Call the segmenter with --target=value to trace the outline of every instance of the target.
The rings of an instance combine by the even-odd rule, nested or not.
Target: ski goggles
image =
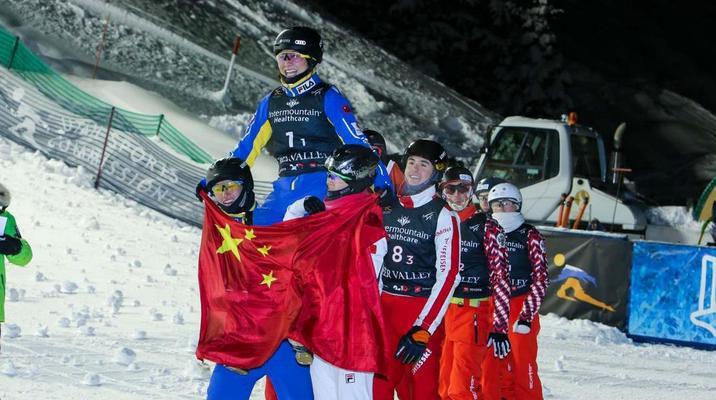
[[[337,173],[338,172],[330,171],[330,169],[327,173],[328,178],[335,181],[336,180],[351,181],[352,179],[351,177]]]
[[[504,208],[507,206],[512,206],[516,207],[519,205],[514,201],[506,199],[501,199],[499,200],[493,200],[490,204],[491,208],[496,206],[500,208]]]
[[[276,60],[279,61],[288,62],[293,61],[298,58],[303,58],[308,59],[309,57],[296,52],[290,52],[286,51],[280,53],[276,55]]]
[[[231,181],[221,184],[214,185],[211,189],[211,194],[214,196],[221,196],[227,193],[230,193],[234,191],[238,191],[242,190],[243,185],[243,181]]]
[[[471,191],[472,190],[472,186],[467,184],[445,184],[442,189],[444,193],[449,194],[451,195],[456,193],[465,194]]]

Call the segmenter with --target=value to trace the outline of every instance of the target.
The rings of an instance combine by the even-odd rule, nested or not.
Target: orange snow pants
[[[453,298],[444,319],[445,333],[445,339],[440,364],[439,395],[441,400],[472,400],[483,399],[480,393],[481,365],[486,353],[486,345],[490,322],[490,307],[488,298],[480,299],[469,299]]]
[[[387,376],[375,374],[373,389],[374,400],[394,400],[394,391],[397,391],[399,400],[438,400],[439,361],[444,337],[444,329],[442,323],[436,330],[429,339],[427,349],[422,358],[417,363],[404,365],[393,357],[395,351],[401,338],[412,326],[428,298],[400,296],[385,293],[381,294],[381,302],[386,329],[388,357],[387,362]]]
[[[540,330],[539,315],[535,315],[531,325],[531,331],[527,334],[517,334],[511,330],[518,318],[527,294],[511,298],[510,302],[509,325],[509,338],[512,350],[506,359],[502,360],[495,358],[492,352],[492,348],[488,349],[488,354],[483,360],[482,391],[486,400],[542,400],[543,398],[541,382],[538,375],[537,358],[538,347],[537,336]]]

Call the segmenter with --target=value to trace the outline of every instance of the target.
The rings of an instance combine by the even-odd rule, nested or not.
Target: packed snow
[[[72,168],[0,138],[0,180],[14,191],[11,209],[25,238],[34,246],[34,261],[24,269],[7,265],[8,297],[0,358],[0,397],[4,400],[42,398],[48,400],[74,398],[90,399],[197,399],[205,397],[211,365],[197,362],[194,355],[200,317],[196,270],[200,230],[169,218],[112,192],[92,189],[93,177],[81,168]],[[548,399],[660,399],[683,397],[691,400],[712,399],[716,389],[716,352],[661,345],[635,344],[617,329],[584,320],[570,321],[552,315],[544,317],[540,341],[540,372]],[[252,400],[263,398],[261,381],[252,395]]]
[[[0,181],[13,191],[12,211],[24,236],[32,245],[36,257],[25,269],[7,265],[6,320],[3,324],[0,358],[0,399],[194,399],[205,398],[211,366],[194,360],[200,315],[196,265],[201,230],[169,218],[110,191],[91,189],[94,177],[82,168],[72,168],[0,138]],[[584,320],[569,321],[552,315],[542,318],[539,362],[545,397],[552,399],[663,399],[681,397],[691,400],[714,399],[716,391],[716,352],[661,345],[635,344],[617,329]],[[439,102],[450,103],[443,112],[429,114],[429,124],[448,132],[455,147],[470,152],[482,143],[475,130],[485,118],[478,105],[448,91],[438,96],[445,89],[431,80],[420,83],[431,95],[420,101],[404,94],[414,91],[411,79],[393,79],[397,75],[415,78],[414,73],[380,50],[371,49],[364,62],[358,39],[350,38],[335,25],[329,24],[330,37],[351,43],[342,51],[332,48],[323,67],[327,77],[337,83],[350,79],[354,84],[341,86],[364,114],[369,127],[383,129],[401,147],[411,136],[402,134],[416,126],[413,117],[392,117],[395,107],[416,113]],[[132,45],[139,59],[127,58],[120,43],[105,62],[120,75],[135,67],[145,83],[149,76],[178,82],[175,91],[192,103],[198,98],[187,95],[199,87],[218,87],[214,78],[196,74],[204,68],[223,80],[224,60],[165,29],[140,18],[86,1],[71,2],[57,0],[50,2],[61,9],[72,8],[71,19],[24,25],[25,39],[43,39],[37,49],[47,56],[59,59],[71,58],[71,47],[54,38],[64,22],[74,29],[87,23],[87,30],[69,36],[92,49],[107,10],[121,24],[109,34]],[[232,148],[251,116],[249,112],[211,116],[199,121],[159,96],[127,83],[94,81],[67,76],[83,89],[118,106],[145,113],[166,114],[169,121],[217,158]],[[231,18],[254,35],[257,43],[271,41],[264,36],[277,31],[287,18],[317,18],[317,14],[303,10],[287,1],[275,0],[283,6],[292,7],[289,16],[277,16],[262,3],[243,5],[231,0]],[[253,104],[266,89],[264,63],[251,74],[239,67],[237,81],[244,83],[245,93],[233,93],[236,101]],[[277,170],[273,161],[264,157],[257,172],[260,179],[271,180]],[[662,210],[663,223],[683,222],[684,210]],[[263,381],[252,393],[252,400],[263,399]],[[157,49],[166,55],[158,64],[149,63]],[[35,9],[36,1],[24,1],[17,9]],[[41,7],[37,14],[47,16],[47,8]],[[475,112],[466,119],[465,109]],[[254,46],[252,56],[262,51]]]

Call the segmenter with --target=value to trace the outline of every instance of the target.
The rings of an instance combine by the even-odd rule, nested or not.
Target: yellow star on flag
[[[263,247],[257,248],[257,251],[261,253],[264,257],[268,255],[271,248],[271,246],[264,245]]]
[[[262,282],[259,284],[263,285],[265,284],[269,288],[270,288],[273,282],[278,280],[277,278],[273,276],[273,271],[269,271],[271,272],[267,275],[265,274],[261,274],[263,278]]]
[[[250,240],[251,240],[256,237],[256,236],[253,229],[245,229],[245,239]]]
[[[224,228],[219,227],[221,226],[215,225],[215,226],[221,235],[223,239],[223,241],[221,245],[216,251],[217,254],[221,254],[225,253],[229,251],[241,262],[238,246],[243,240],[243,239],[234,238],[231,234],[230,226],[227,223]]]

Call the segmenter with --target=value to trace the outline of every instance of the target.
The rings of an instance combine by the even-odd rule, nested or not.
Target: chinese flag
[[[383,224],[382,211],[377,205],[375,195],[361,193],[326,202],[327,211],[314,215],[324,217],[331,229],[318,229],[310,233],[304,240],[295,260],[295,265],[301,275],[302,305],[292,338],[300,342],[327,362],[347,370],[371,372],[384,372],[385,340],[377,279],[371,256],[372,249],[375,242],[386,236]]]
[[[347,369],[372,371],[379,369],[379,360],[383,359],[384,343],[376,277],[370,258],[370,246],[385,234],[382,228],[382,215],[372,195],[346,196],[353,201],[345,207],[337,207],[311,216],[264,227],[242,225],[221,212],[213,202],[205,197],[205,216],[199,260],[199,281],[202,313],[199,342],[196,353],[198,358],[244,369],[251,369],[262,365],[274,352],[282,340],[291,335],[327,361]]]

